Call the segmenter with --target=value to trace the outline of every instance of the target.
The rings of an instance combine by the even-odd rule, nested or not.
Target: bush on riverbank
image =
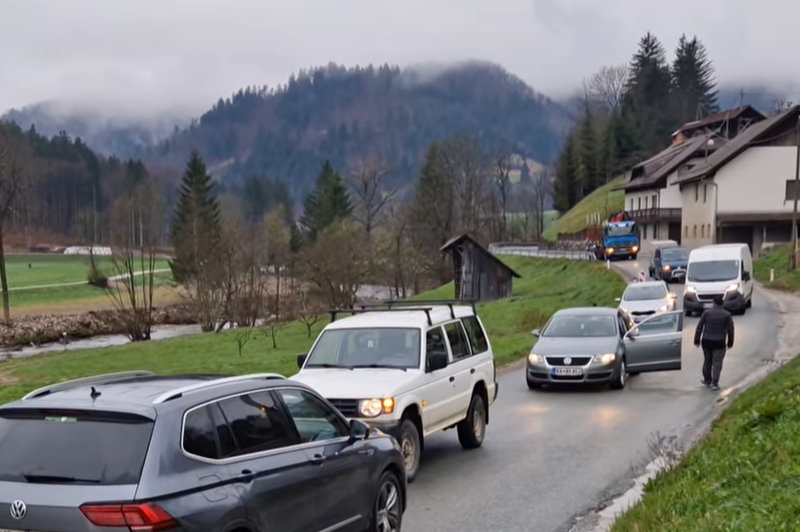
[[[306,325],[298,322],[291,323],[277,333],[278,349],[272,349],[272,339],[262,334],[253,334],[238,356],[237,330],[211,335],[202,335],[139,343],[107,348],[67,352],[9,361],[0,364],[0,382],[5,384],[0,390],[0,403],[7,402],[34,388],[56,381],[109,372],[144,369],[159,373],[234,374],[272,371],[288,375],[296,372],[296,354],[308,351],[316,336],[328,321],[323,319],[313,326],[311,338],[307,335]],[[503,259],[524,278],[516,280],[513,298],[479,305],[479,312],[489,332],[498,364],[503,365],[523,358],[533,345],[531,330],[542,325],[552,312],[566,306],[612,305],[624,288],[624,283],[618,275],[597,262],[523,257],[509,257]],[[424,299],[453,297],[452,284],[419,296]]]
[[[715,531],[782,532],[796,531],[800,520],[800,437],[800,360],[795,360],[737,398],[715,423],[709,436],[690,452],[676,469],[660,476],[645,487],[645,498],[617,521],[611,532],[698,532]]]

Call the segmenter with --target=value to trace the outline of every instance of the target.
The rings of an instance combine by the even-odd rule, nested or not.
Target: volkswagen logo
[[[571,365],[572,361],[573,360],[569,357],[566,357],[563,362],[564,362],[565,365]]]
[[[20,500],[16,500],[11,503],[10,509],[10,513],[12,517],[17,520],[21,520],[25,517],[27,513],[27,509],[26,504]]]

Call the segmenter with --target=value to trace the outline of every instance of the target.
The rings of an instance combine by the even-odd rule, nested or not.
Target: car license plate
[[[583,368],[553,368],[552,374],[559,376],[578,376],[583,375]]]
[[[712,308],[713,304],[714,303],[704,303],[703,306],[704,308],[709,309],[707,308]]]

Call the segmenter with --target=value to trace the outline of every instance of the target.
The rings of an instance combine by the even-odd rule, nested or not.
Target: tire
[[[746,308],[752,308],[752,296],[751,298],[747,300],[746,304]]]
[[[487,413],[485,403],[482,396],[475,392],[472,397],[466,418],[458,424],[457,429],[459,441],[463,449],[472,449],[479,448],[485,439]]]
[[[536,382],[526,378],[527,385],[530,390],[540,390],[544,384]]]
[[[693,315],[693,311],[687,309],[687,310],[684,311],[685,316],[690,317]]]
[[[404,461],[404,464],[408,483],[412,482],[415,478],[419,468],[421,453],[421,446],[420,435],[416,425],[410,419],[405,419],[401,425],[399,433],[399,442]]]
[[[610,386],[612,390],[620,390],[624,389],[627,382],[627,368],[624,357],[620,363],[615,374],[614,379],[611,383]]]
[[[640,375],[640,372],[628,372],[628,376],[631,377],[637,376]]]
[[[372,519],[370,525],[369,532],[398,532],[402,529],[403,507],[404,504],[401,483],[396,474],[390,471],[385,471],[381,477],[378,486],[378,493],[376,494]]]
[[[637,259],[638,254],[637,256],[637,254],[633,254],[629,256],[630,259],[634,261],[638,260]]]

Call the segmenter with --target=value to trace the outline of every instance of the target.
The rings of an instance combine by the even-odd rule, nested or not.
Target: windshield
[[[420,329],[402,328],[365,328],[363,329],[337,329],[324,331],[309,356],[305,368],[336,367],[384,367],[409,369],[420,367]]]
[[[649,286],[630,286],[625,292],[623,296],[623,300],[630,301],[639,301],[664,299],[667,295],[666,287],[659,285],[651,285]]]
[[[627,226],[606,226],[605,231],[606,236],[611,237],[632,236],[637,234],[636,225],[631,225]]]
[[[128,485],[138,483],[150,440],[153,424],[150,420],[133,415],[84,412],[44,411],[36,409],[9,409],[0,413],[0,481],[54,483],[72,483],[106,485]]]
[[[681,248],[672,248],[668,249],[661,250],[661,255],[662,261],[667,262],[684,262],[688,261],[688,250]]]
[[[738,279],[739,276],[740,260],[713,260],[711,261],[693,262],[689,264],[687,275],[687,280],[694,282],[717,282],[728,281]]]
[[[546,327],[541,336],[544,337],[562,337],[566,338],[585,337],[603,337],[616,336],[618,333],[618,324],[615,316],[603,315],[589,315],[573,316],[566,315],[562,316],[554,316]]]

